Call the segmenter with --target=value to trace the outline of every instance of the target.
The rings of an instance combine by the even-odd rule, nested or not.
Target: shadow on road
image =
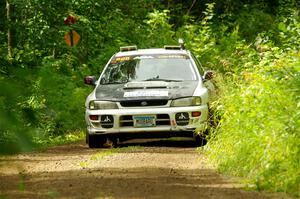
[[[230,183],[225,181],[219,176],[215,174],[213,170],[195,169],[190,170],[182,169],[152,168],[142,168],[136,167],[130,169],[114,168],[78,170],[61,172],[44,172],[24,175],[21,179],[19,175],[5,176],[0,177],[1,182],[11,182],[9,183],[0,183],[0,190],[5,190],[5,195],[8,198],[96,198],[195,198],[199,199],[206,198],[210,199],[217,198],[229,199],[238,198],[249,198],[253,199],[262,198],[258,193],[253,193],[239,190],[233,187]],[[22,184],[22,189],[19,188]]]
[[[111,199],[118,198],[163,198],[216,199],[220,198],[225,199],[259,199],[272,198],[257,192],[250,192],[239,189],[235,182],[221,176],[212,168],[206,165],[204,156],[195,151],[196,144],[193,140],[173,139],[141,140],[132,140],[124,142],[119,145],[120,151],[113,153],[114,149],[89,149],[84,142],[73,144],[54,147],[44,152],[39,153],[35,153],[13,157],[9,162],[15,162],[24,167],[17,173],[8,173],[9,165],[3,165],[3,174],[0,173],[0,198],[32,198],[30,199],[51,198],[81,199],[90,198],[107,198]]]
[[[122,142],[116,146],[119,147],[137,146],[150,147],[165,147],[184,148],[193,148],[201,146],[204,146],[204,144],[200,144],[196,142],[195,141],[194,139],[184,138],[171,138],[169,139],[139,139],[131,140],[124,142]]]

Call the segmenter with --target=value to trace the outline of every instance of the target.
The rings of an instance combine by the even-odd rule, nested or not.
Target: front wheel
[[[204,137],[200,135],[196,135],[194,138],[196,145],[197,146],[202,146],[206,145],[207,141],[205,137],[204,139]]]
[[[195,133],[194,135],[194,139],[196,143],[197,146],[202,146],[206,145],[207,141],[207,137],[209,133],[207,128],[204,132],[200,133]]]
[[[88,144],[89,148],[98,148],[103,147],[104,143],[106,142],[106,138],[97,136],[98,135],[91,135],[87,133],[86,136],[86,143]]]

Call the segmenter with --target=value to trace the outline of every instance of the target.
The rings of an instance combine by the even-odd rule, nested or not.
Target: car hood
[[[124,101],[129,100],[152,99],[173,99],[193,96],[195,90],[200,83],[197,81],[187,81],[175,82],[153,81],[146,82],[131,82],[124,84],[112,84],[102,85],[100,84],[96,87],[95,94],[96,99],[100,100],[109,101]]]

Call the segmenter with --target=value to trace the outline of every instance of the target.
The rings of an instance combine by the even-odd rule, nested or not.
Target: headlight
[[[201,105],[202,102],[201,97],[190,97],[188,98],[184,98],[173,100],[171,104],[172,107],[178,107],[193,106],[197,106]]]
[[[89,109],[93,110],[104,109],[118,109],[118,107],[116,103],[117,102],[103,101],[90,101],[89,105]]]

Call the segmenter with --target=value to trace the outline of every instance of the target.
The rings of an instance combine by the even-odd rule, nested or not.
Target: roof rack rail
[[[120,47],[120,52],[132,51],[137,50],[137,46],[135,45],[131,46],[128,46]]]

